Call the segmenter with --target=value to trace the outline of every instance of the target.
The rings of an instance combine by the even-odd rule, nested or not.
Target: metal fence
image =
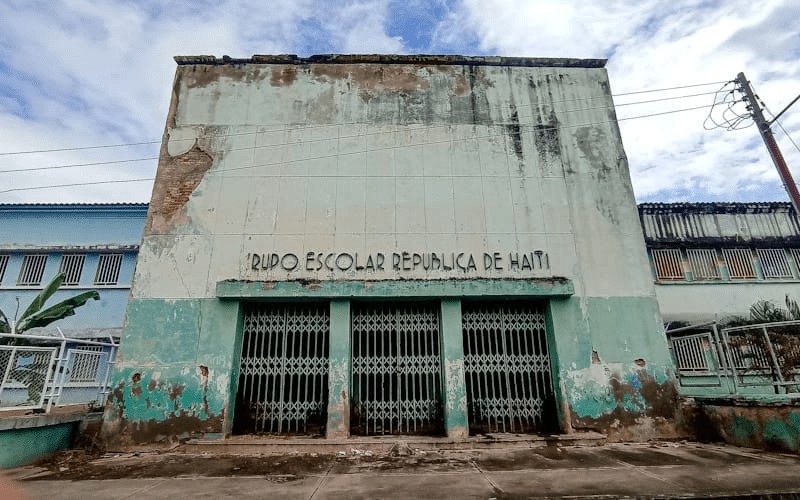
[[[108,342],[102,342],[68,338],[64,336],[58,337],[16,334],[0,334],[0,411],[21,410],[43,410],[48,413],[55,407],[77,404],[100,405],[104,403],[110,387],[110,373],[114,363],[118,346],[111,337]]]
[[[667,330],[666,334],[677,369],[680,383],[682,387],[723,387],[731,394],[758,392],[758,388],[767,388],[771,394],[785,394],[800,395],[800,321],[785,321],[723,328],[715,323],[708,323]]]

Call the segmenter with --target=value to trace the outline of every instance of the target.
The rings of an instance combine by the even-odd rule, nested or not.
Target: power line
[[[774,115],[764,103],[762,100],[761,103],[762,107],[774,118],[768,123],[776,123],[781,130],[798,152],[800,152],[800,148],[791,136],[778,119],[780,115]],[[784,111],[789,108],[788,107],[783,109]]]
[[[159,160],[163,156],[157,156],[122,160],[49,166],[0,170],[0,174],[24,171],[34,171],[67,168],[138,162],[143,161]],[[718,92],[702,93],[653,99],[608,106],[603,106],[566,110],[561,113],[572,113],[604,109],[611,109],[624,106],[644,104],[716,94]],[[395,130],[368,132],[361,134],[348,135],[316,139],[310,139],[297,141],[290,143],[294,145],[316,143],[324,141],[338,141],[344,139],[351,139],[395,133]],[[428,131],[440,128],[448,128],[450,124],[416,127],[410,127],[406,130],[414,132],[419,130]],[[275,145],[262,145],[227,149],[221,151],[228,152],[259,149],[277,146]],[[202,136],[203,139],[226,136],[261,133],[271,133],[275,131],[266,132],[250,132],[239,134],[215,134]],[[522,128],[534,127],[543,128],[539,125],[519,124]],[[516,118],[518,119],[535,118],[534,114]],[[495,124],[491,126],[505,126],[505,124]],[[287,130],[299,130],[297,129],[283,129]],[[280,146],[286,146],[283,142]]]
[[[47,153],[85,150],[102,149],[159,144],[163,141],[159,140],[157,141],[146,141],[125,143],[72,147],[31,150],[3,152],[0,152],[0,156],[22,155],[26,154]],[[726,82],[709,82],[703,83],[657,89],[644,90],[615,94],[611,94],[610,97],[616,97],[646,93],[660,92],[681,89],[713,85],[715,85]],[[602,93],[601,95],[555,101],[550,101],[549,104],[553,104],[605,98],[610,96]],[[333,125],[318,125],[312,126],[288,128],[272,130],[265,132],[276,132],[301,129],[306,128],[316,128],[329,127]],[[262,133],[263,132],[255,131],[230,134],[221,134],[215,135],[221,137]],[[345,122],[334,125],[360,124],[364,122]],[[525,105],[517,105],[517,107],[527,107],[536,105],[538,104],[529,104]],[[478,110],[480,112],[490,111],[490,109]],[[642,102],[655,102],[656,100]],[[180,139],[183,140],[194,140],[192,139]],[[670,99],[669,97],[662,100]],[[693,95],[684,97],[692,97]]]
[[[335,157],[346,156],[370,152],[444,143],[457,142],[468,138],[460,139],[449,138],[444,140],[385,147],[358,151],[331,154],[290,160],[286,160],[270,163],[227,168],[220,172],[225,172],[270,166]],[[537,130],[557,130],[612,123],[620,121],[638,119],[677,113],[708,108],[708,105],[700,106],[643,115],[620,118],[616,120],[612,120],[556,127],[541,127]],[[9,192],[68,187],[72,187],[107,184],[151,181],[155,178],[147,178],[120,180],[97,181],[93,182],[39,186],[32,186],[21,188],[13,188],[0,191],[0,194]],[[481,136],[473,136],[468,139],[494,138],[496,134]]]
[[[710,82],[707,83],[695,84],[680,86],[666,88],[637,91],[629,92],[625,93],[613,94],[614,97],[618,96],[631,95],[645,93],[666,91],[680,89],[721,84],[730,83],[730,80],[726,81]]]
[[[88,163],[72,164],[58,165],[42,167],[21,168],[13,169],[0,170],[0,173],[25,172],[30,171],[49,170],[56,169],[93,166],[137,162],[155,160],[161,159],[158,156],[156,157],[151,157],[121,160],[98,162]]]
[[[104,184],[125,183],[149,181],[155,180],[152,177],[150,178],[129,179],[123,180],[112,180],[89,182],[66,184],[40,186],[36,186],[17,188],[13,188],[4,190],[0,190],[0,194],[10,192],[43,189],[84,186]]]

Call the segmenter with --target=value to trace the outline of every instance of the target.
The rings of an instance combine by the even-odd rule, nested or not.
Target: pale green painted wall
[[[122,339],[120,361],[114,371],[111,397],[105,420],[106,435],[121,433],[135,442],[159,441],[177,436],[204,435],[220,435],[231,427],[227,419],[232,399],[240,347],[240,341],[236,334],[239,323],[238,303],[207,299],[181,300],[135,299],[129,303],[127,315],[128,326]]]

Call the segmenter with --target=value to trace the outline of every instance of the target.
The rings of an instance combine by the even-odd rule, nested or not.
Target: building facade
[[[108,339],[109,335],[118,339],[121,335],[133,274],[147,210],[147,204],[0,204],[0,284],[0,308],[13,322],[17,310],[20,314],[31,301],[57,273],[64,272],[66,276],[63,286],[50,298],[53,303],[93,288],[100,293],[100,300],[87,302],[72,316],[30,333],[58,336],[57,327],[68,337]]]
[[[796,300],[800,297],[800,223],[789,202],[764,202],[760,203],[647,203],[639,205],[640,216],[650,259],[659,305],[665,322],[681,321],[691,323],[724,320],[733,316],[747,316],[750,306],[760,300],[770,300],[783,307],[787,293]]]
[[[617,439],[641,439],[674,433],[675,383],[603,60],[436,56],[257,56],[241,59],[179,56],[160,160],[137,266],[112,396],[104,420],[105,435],[119,443],[157,442],[192,436],[221,437],[233,434],[321,434],[333,439],[351,435],[432,434],[459,438],[481,432],[570,432],[598,429]]]

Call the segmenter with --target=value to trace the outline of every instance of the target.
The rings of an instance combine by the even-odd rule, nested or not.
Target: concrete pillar
[[[350,324],[350,301],[345,299],[331,300],[330,307],[329,367],[329,385],[328,412],[326,430],[326,438],[331,439],[348,438],[350,426],[350,366],[351,347]]]
[[[457,299],[442,299],[441,304],[441,333],[442,355],[444,367],[443,379],[444,401],[444,417],[445,429],[448,437],[454,439],[463,439],[469,436],[467,409],[467,401],[464,366],[464,355],[462,339],[462,332],[461,301]]]

